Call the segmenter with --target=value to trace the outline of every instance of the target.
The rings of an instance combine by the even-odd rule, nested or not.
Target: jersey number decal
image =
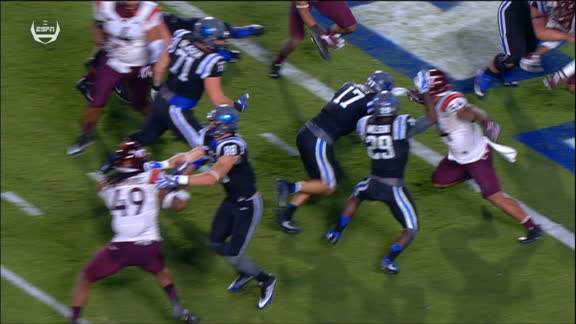
[[[356,101],[357,101],[365,97],[365,95],[362,91],[358,89],[353,87],[349,87],[348,89],[343,92],[336,98],[332,101],[333,103],[338,104],[344,109],[349,105]],[[345,101],[341,102],[344,96],[351,92],[355,95],[349,99]]]
[[[370,145],[367,147],[368,153],[371,159],[391,159],[395,157],[395,154],[392,137],[389,135],[382,135],[378,136],[370,135],[366,137],[365,142]],[[376,149],[382,152],[375,152]]]
[[[235,145],[224,146],[224,155],[229,156],[231,156],[238,155],[237,148]]]
[[[183,50],[179,48],[174,53],[179,57],[173,65],[169,69],[172,74],[177,74],[179,69],[182,68],[177,78],[184,83],[190,79],[188,78],[193,61],[193,58],[187,55]]]
[[[129,216],[137,216],[141,213],[145,200],[145,193],[141,188],[135,187],[128,192],[127,199],[120,198],[122,190],[118,189],[115,190],[111,206],[112,211],[122,210],[122,217]],[[131,205],[137,206],[137,210],[133,214],[129,214],[127,210]]]

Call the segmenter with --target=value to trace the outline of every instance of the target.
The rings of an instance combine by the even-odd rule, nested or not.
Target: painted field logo
[[[35,21],[32,22],[31,28],[31,32],[34,39],[36,41],[43,44],[48,44],[56,41],[60,31],[59,23],[56,20],[55,24],[49,24],[47,20],[43,20],[42,26],[35,26]]]

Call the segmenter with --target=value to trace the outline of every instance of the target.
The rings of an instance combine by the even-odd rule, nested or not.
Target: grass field
[[[574,251],[550,236],[524,247],[514,241],[525,230],[464,185],[438,192],[429,185],[433,166],[412,155],[406,171],[407,185],[417,205],[421,230],[410,248],[397,260],[403,272],[391,277],[378,269],[378,263],[401,229],[385,207],[376,203],[364,203],[337,246],[329,246],[321,237],[336,217],[356,182],[369,174],[369,161],[359,140],[353,135],[342,139],[335,147],[345,176],[337,193],[330,197],[315,198],[296,215],[305,230],[298,236],[288,236],[274,227],[273,200],[273,179],[280,177],[299,179],[306,176],[299,160],[263,140],[258,134],[270,131],[294,146],[296,131],[324,105],[321,99],[290,80],[268,80],[268,66],[245,55],[239,64],[228,64],[223,89],[231,99],[250,92],[250,108],[242,115],[241,132],[247,142],[265,204],[265,216],[247,252],[265,269],[276,274],[279,280],[273,303],[263,311],[256,310],[258,291],[254,286],[232,294],[225,289],[235,275],[227,264],[204,246],[211,218],[222,197],[221,187],[192,191],[191,207],[180,213],[164,211],[161,220],[167,264],[174,275],[182,301],[206,323],[571,323],[575,321]],[[88,30],[92,22],[91,2],[1,2],[1,192],[13,191],[42,210],[43,216],[30,216],[2,200],[1,237],[2,264],[68,306],[72,285],[79,271],[99,246],[111,239],[110,218],[103,203],[97,199],[95,184],[85,173],[94,172],[122,138],[137,129],[142,118],[113,95],[98,128],[99,141],[78,157],[70,158],[64,152],[76,137],[85,101],[72,85],[83,73],[82,61],[92,52]],[[503,127],[502,143],[519,149],[519,161],[512,165],[497,157],[494,161],[505,191],[574,233],[574,174],[513,139],[513,135],[574,120],[574,97],[563,90],[547,91],[538,79],[530,79],[514,89],[497,88],[482,103],[469,94],[468,100],[484,108]],[[136,269],[128,269],[95,285],[83,316],[92,323],[172,323],[168,301],[151,276]],[[288,61],[334,89],[346,81],[363,81],[369,72],[387,67],[352,45],[336,53],[332,62],[322,62],[311,42],[304,42]],[[237,24],[259,23],[267,27],[266,34],[253,41],[273,53],[287,35],[287,2],[193,2],[206,13]],[[2,279],[1,323],[64,323],[60,315]],[[41,19],[58,20],[62,30],[56,43],[44,45],[34,42],[30,34],[31,21]],[[152,148],[154,159],[164,159],[187,148],[170,134]],[[447,150],[432,130],[415,138],[442,155]],[[402,111],[419,117],[423,109],[402,99]],[[411,86],[411,79],[390,69],[398,86]],[[199,119],[210,109],[205,98],[197,108]],[[562,49],[574,57],[573,44]]]

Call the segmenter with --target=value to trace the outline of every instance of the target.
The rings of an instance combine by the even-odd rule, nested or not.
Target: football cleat
[[[269,77],[273,79],[278,79],[281,77],[280,72],[281,67],[282,69],[282,65],[280,64],[272,64],[269,74]]]
[[[187,324],[195,324],[199,323],[199,318],[188,310],[182,307],[182,306],[178,304],[173,307],[173,314],[177,319],[182,321]]]
[[[519,64],[520,68],[526,71],[533,72],[541,72],[545,70],[542,67],[542,63],[540,55],[536,54],[528,54],[524,56],[520,60]]]
[[[340,238],[342,234],[342,233],[334,229],[329,229],[325,234],[325,238],[332,244],[336,244]]]
[[[539,227],[536,227],[531,229],[527,232],[526,236],[522,236],[518,238],[518,242],[524,244],[532,243],[533,242],[539,239],[543,234],[543,230]]]
[[[322,36],[322,35],[314,33],[313,33],[311,37],[311,39],[314,44],[317,48],[321,57],[325,60],[330,60],[331,58],[328,47],[327,43],[323,41]]]
[[[253,276],[240,274],[240,276],[231,283],[227,288],[228,291],[237,291],[243,288],[248,282],[254,278]]]
[[[67,149],[67,154],[70,155],[78,155],[84,152],[84,149],[88,146],[94,142],[94,140],[92,136],[84,134],[80,135],[77,141]]]
[[[385,257],[382,261],[380,266],[382,270],[383,270],[388,273],[393,274],[398,274],[399,272],[399,267],[391,260],[387,257]]]
[[[561,70],[552,74],[546,75],[544,79],[543,80],[544,85],[549,89],[553,89],[559,86],[566,78],[566,77],[562,70]]]
[[[289,234],[297,234],[301,232],[301,228],[295,221],[291,220],[278,220],[277,225],[284,231]]]
[[[485,98],[486,93],[490,88],[494,79],[495,78],[489,75],[488,75],[482,71],[478,71],[480,72],[476,75],[474,82],[474,91],[477,96],[481,99]]]
[[[91,90],[94,84],[94,82],[83,77],[84,78],[82,78],[76,82],[75,86],[78,91],[86,98],[86,100],[91,102],[93,99],[91,94]]]
[[[503,86],[506,87],[516,87],[518,86],[518,82],[516,81],[505,81],[504,79],[503,84]]]
[[[267,281],[262,281],[258,283],[261,293],[258,303],[258,309],[262,309],[269,305],[272,300],[273,295],[276,282],[277,281],[275,276],[271,274],[269,274],[269,279],[265,280]]]

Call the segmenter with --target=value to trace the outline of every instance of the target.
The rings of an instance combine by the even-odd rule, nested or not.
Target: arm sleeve
[[[425,131],[432,126],[433,126],[433,124],[428,117],[424,115],[415,120],[413,118],[409,118],[408,120],[409,128],[407,134],[407,138],[410,138],[421,133]]]

